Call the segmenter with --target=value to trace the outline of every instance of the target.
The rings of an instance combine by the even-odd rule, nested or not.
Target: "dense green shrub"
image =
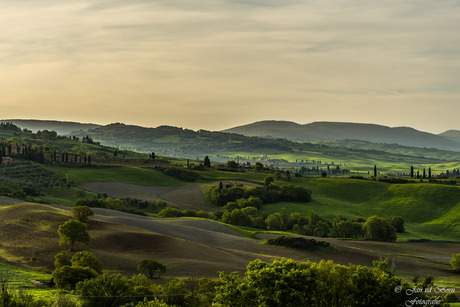
[[[193,182],[197,180],[199,176],[196,172],[190,171],[189,170],[172,167],[168,168],[163,168],[163,173],[169,176],[173,177],[182,181],[191,182]]]
[[[83,251],[81,252],[75,253],[71,260],[71,266],[87,267],[92,269],[98,273],[98,274],[102,273],[102,262],[92,253],[87,251]]]
[[[243,283],[239,274],[235,272],[229,275],[221,273],[220,280],[224,283],[216,288],[216,294],[213,304],[219,306],[245,307],[250,306],[283,306],[288,307],[309,306],[405,306],[406,302],[412,299],[406,292],[411,286],[391,274],[384,263],[373,268],[358,266],[345,266],[322,260],[320,263],[304,262],[298,262],[288,259],[283,259],[269,264],[259,260],[252,261],[248,266]],[[418,299],[429,299],[426,293],[417,294]],[[394,291],[400,287],[401,291]]]
[[[265,204],[280,201],[308,202],[312,199],[311,195],[312,193],[310,189],[291,185],[287,185],[279,187],[272,184],[268,186],[259,186],[251,188],[233,187],[221,189],[217,187],[213,187],[210,189],[205,191],[205,196],[208,203],[219,206],[224,206],[230,202],[235,202],[239,199],[250,199],[251,195],[255,199],[260,199]],[[256,207],[256,205],[250,205]]]
[[[65,265],[54,270],[52,275],[57,288],[64,289],[75,289],[78,282],[93,278],[97,276],[97,272],[92,269],[88,267],[75,266],[71,266]]]
[[[385,241],[395,241],[397,237],[396,236],[396,229],[386,219],[380,218],[377,216],[371,216],[366,222],[363,226],[363,230],[365,238],[374,240]]]
[[[271,238],[267,240],[267,244],[274,245],[279,245],[292,248],[308,250],[312,251],[316,250],[321,247],[328,247],[331,245],[326,241],[319,241],[312,239],[306,239],[302,237],[293,237],[281,236],[276,238]]]
[[[450,262],[453,270],[459,273],[460,273],[460,253],[458,254],[453,254],[452,258]]]

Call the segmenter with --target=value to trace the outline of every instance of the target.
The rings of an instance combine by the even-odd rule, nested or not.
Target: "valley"
[[[242,275],[248,264],[258,259],[268,263],[286,258],[300,262],[311,261],[315,263],[330,260],[338,265],[371,267],[374,261],[387,259],[392,273],[407,282],[432,278],[435,284],[460,289],[458,275],[450,267],[452,255],[460,252],[460,188],[455,178],[441,177],[433,170],[433,178],[410,178],[405,168],[441,165],[459,167],[454,155],[446,160],[429,157],[400,156],[400,175],[394,174],[396,168],[385,159],[393,155],[377,153],[379,160],[373,160],[371,152],[362,160],[348,160],[349,164],[364,163],[355,168],[356,173],[340,174],[328,173],[326,167],[333,164],[321,162],[323,174],[298,174],[299,160],[308,159],[298,151],[271,157],[292,159],[285,168],[268,164],[275,160],[252,159],[258,156],[245,151],[236,162],[222,163],[211,154],[211,166],[204,167],[201,159],[162,156],[152,157],[96,144],[92,145],[91,164],[79,163],[79,159],[56,161],[49,157],[35,162],[18,154],[13,156],[13,163],[0,166],[0,255],[0,270],[5,274],[18,270],[21,279],[12,288],[26,290],[46,299],[56,299],[56,290],[30,284],[31,279],[47,284],[55,267],[55,256],[63,250],[57,229],[72,217],[72,209],[82,201],[98,201],[114,207],[92,207],[94,214],[87,223],[90,240],[88,245],[77,243],[74,252],[89,251],[102,261],[104,273],[120,273],[127,277],[138,273],[138,262],[151,257],[167,266],[166,274],[157,282],[165,284],[177,280],[209,279],[218,280],[218,272],[238,272]],[[281,198],[252,205],[240,200],[225,206],[213,204],[210,191],[220,189],[220,193],[266,191],[283,191],[284,187],[298,188],[311,194],[311,200],[301,201]],[[403,219],[405,231],[398,232],[395,240],[371,240],[359,229],[359,234],[345,235],[339,233],[339,224],[347,222],[363,228],[373,215],[389,221],[395,216]],[[281,236],[300,237],[318,241],[326,240],[331,245],[317,250],[303,250],[267,244],[267,239]],[[71,149],[68,138],[53,140],[50,152]],[[309,159],[324,159],[323,146],[309,151]],[[333,149],[349,159],[348,149]],[[286,219],[286,224],[272,224],[274,218]],[[379,163],[379,173],[375,176],[373,166],[367,163]],[[224,160],[236,152],[225,152],[219,157]],[[320,224],[327,227],[327,231],[310,228]],[[45,144],[49,140],[37,139],[38,143]],[[118,155],[110,156],[106,153],[117,151]],[[235,217],[242,212],[250,215]],[[250,163],[244,163],[244,154]],[[269,194],[260,194],[261,200]],[[66,289],[69,296],[75,293]]]

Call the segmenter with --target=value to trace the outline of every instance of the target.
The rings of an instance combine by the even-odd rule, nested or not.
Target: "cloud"
[[[284,119],[298,118],[300,113],[320,113],[314,108],[329,108],[329,120],[346,117],[359,121],[360,116],[368,122],[367,114],[372,108],[380,110],[380,123],[407,125],[409,108],[392,115],[395,105],[412,107],[416,100],[420,105],[411,118],[422,117],[442,100],[450,121],[435,118],[429,121],[432,127],[452,125],[459,93],[457,82],[460,76],[459,6],[456,0],[437,2],[425,0],[395,1],[376,1],[334,0],[329,1],[221,0],[166,0],[100,1],[78,0],[71,2],[46,0],[22,1],[0,2],[0,67],[2,74],[0,81],[6,89],[2,103],[20,105],[31,112],[64,101],[70,105],[92,106],[95,111],[113,109],[105,113],[109,121],[138,121],[142,118],[157,118],[179,125],[178,119],[197,122],[190,128],[218,129],[216,123],[229,122],[228,118],[253,118],[249,114],[260,116],[257,120],[273,118],[282,114]],[[200,112],[207,105],[207,120],[202,119]],[[70,116],[62,110],[55,110],[54,116]],[[279,104],[284,110],[274,111]]]

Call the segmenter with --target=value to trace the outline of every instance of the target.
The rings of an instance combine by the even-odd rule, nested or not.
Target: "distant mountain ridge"
[[[10,122],[22,129],[26,128],[34,133],[40,130],[43,131],[43,130],[56,131],[60,135],[64,135],[69,134],[75,131],[86,131],[90,129],[94,129],[102,125],[88,123],[72,122],[68,121],[46,120],[24,119],[2,119],[0,122]]]
[[[458,130],[449,130],[440,134],[439,135],[446,138],[458,143],[460,143],[460,131]]]
[[[289,121],[265,120],[224,130],[216,133],[228,133],[261,138],[280,138],[294,141],[335,140],[341,141],[348,140],[363,141],[380,144],[397,144],[405,146],[424,148],[436,148],[446,150],[460,151],[460,130],[449,130],[438,135],[421,131],[408,127],[391,127],[373,124],[338,122],[315,122],[304,125]],[[151,137],[155,138],[176,135],[176,142],[183,143],[189,141],[180,136],[187,135],[193,139],[195,131],[176,127],[162,126],[155,128],[149,128],[138,126],[129,126],[113,124],[105,126],[97,124],[59,121],[55,120],[9,119],[5,119],[0,122],[11,122],[21,128],[26,128],[35,132],[39,130],[53,130],[62,135],[85,135],[90,131],[94,134],[114,146],[116,142],[114,138],[117,135],[124,135],[128,127],[132,135],[125,139],[129,143],[143,135],[145,141]],[[170,143],[171,139],[163,139],[162,144]],[[91,130],[106,127],[108,128],[98,132]],[[122,129],[122,133],[114,132],[115,127]],[[106,139],[109,133],[111,139]],[[156,135],[158,132],[163,135]]]
[[[225,132],[241,134],[249,136],[280,138],[299,141],[328,140],[359,140],[377,143],[398,144],[408,146],[436,148],[452,150],[460,150],[460,131],[455,130],[451,130],[439,135],[424,132],[408,127],[390,127],[381,125],[356,123],[336,122],[315,122],[303,125],[287,121],[260,121],[254,123],[223,130]]]

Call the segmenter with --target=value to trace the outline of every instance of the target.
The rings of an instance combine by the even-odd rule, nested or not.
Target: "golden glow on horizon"
[[[146,126],[173,125],[194,129],[217,130],[261,120],[291,120],[302,124],[315,121],[340,121],[373,123],[391,126],[406,126],[437,133],[450,129],[460,129],[458,118],[460,111],[460,58],[460,35],[459,1],[436,2],[424,0],[370,2],[349,0],[301,1],[249,0],[245,1],[203,0],[178,1],[168,0],[99,1],[77,0],[70,3],[60,1],[39,0],[35,1],[6,1],[0,3],[0,98],[1,118],[25,118],[67,120],[100,123],[121,122]]]

